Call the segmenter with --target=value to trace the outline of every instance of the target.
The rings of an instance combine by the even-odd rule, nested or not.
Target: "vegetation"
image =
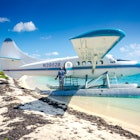
[[[0,71],[0,78],[8,79],[6,78],[8,78],[4,73],[3,71]]]

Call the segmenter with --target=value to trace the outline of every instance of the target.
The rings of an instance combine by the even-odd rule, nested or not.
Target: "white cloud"
[[[128,52],[128,49],[124,47],[121,47],[120,50],[122,52]]]
[[[25,54],[31,57],[36,59],[40,59],[40,57],[41,55],[36,52],[34,54],[30,54],[26,52],[24,52]]]
[[[40,58],[41,55],[39,54],[32,54],[31,56],[34,58]]]
[[[128,56],[126,57],[130,59],[131,58],[139,60],[140,58],[140,44],[132,43],[134,44],[130,44],[120,48],[120,52],[125,54],[124,55],[124,56]]]
[[[23,22],[25,23],[21,22],[18,23],[14,26],[13,31],[17,32],[21,32],[28,31],[28,32],[33,31],[37,29],[33,22],[32,21],[28,22]]]
[[[136,43],[128,45],[134,50],[138,50],[136,49],[140,50],[140,44],[137,44]]]
[[[40,39],[45,40],[51,39],[53,37],[50,35],[48,36],[44,36],[40,37]]]
[[[56,56],[60,54],[57,52],[49,52],[51,53],[47,53],[44,55],[49,56]]]
[[[5,17],[0,17],[0,22],[2,23],[6,22],[10,22],[11,21],[7,18]]]

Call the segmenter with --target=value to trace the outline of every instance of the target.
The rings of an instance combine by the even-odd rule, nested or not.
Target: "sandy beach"
[[[6,80],[1,79],[0,90],[0,102],[1,100],[0,109],[0,140],[8,139],[9,140],[110,140],[114,139],[119,140],[136,139],[140,139],[140,134],[134,132],[130,130],[129,131],[121,126],[116,122],[110,122],[106,120],[99,116],[93,115],[88,114],[71,107],[63,103],[59,103],[46,95],[41,95],[33,90],[24,88],[20,83],[10,78]]]

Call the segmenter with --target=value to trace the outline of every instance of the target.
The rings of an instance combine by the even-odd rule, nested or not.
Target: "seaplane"
[[[28,55],[19,49],[14,41],[10,38],[6,38],[3,43],[0,52],[0,68],[8,75],[14,78],[19,78],[24,75],[45,76],[56,76],[58,71],[60,67],[64,67],[66,71],[66,76],[76,78],[86,78],[85,89],[90,89],[95,87],[95,83],[98,79],[102,79],[104,87],[111,88],[110,80],[109,76],[117,77],[121,77],[140,73],[140,62],[127,60],[116,59],[111,55],[108,54],[110,50],[116,46],[118,42],[119,42],[125,37],[125,33],[119,29],[102,29],[100,30],[96,30],[85,33],[77,36],[70,39],[78,56],[75,56],[63,58],[58,58],[43,60],[39,60],[32,57]],[[121,88],[122,86],[129,89],[131,86],[132,88],[136,87],[136,84],[128,84],[119,85],[117,84],[111,86],[114,88]],[[90,77],[90,81],[86,80]],[[103,91],[103,89],[100,90]]]

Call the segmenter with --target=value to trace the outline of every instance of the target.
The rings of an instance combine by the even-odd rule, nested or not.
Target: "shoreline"
[[[38,83],[36,83],[33,76],[29,76],[25,75],[23,76],[18,80],[21,86],[24,86],[22,87],[32,90],[36,90],[34,89],[38,88],[42,90],[50,89],[46,86],[45,87],[41,85],[38,85]]]
[[[45,139],[52,140],[50,139],[59,140],[57,139],[64,140],[64,139],[71,140],[81,140],[90,139],[88,140],[94,139],[98,140],[102,139],[107,140],[117,139],[121,140],[132,139],[140,139],[140,135],[138,135],[127,130],[116,124],[109,123],[101,117],[93,115],[89,115],[83,112],[74,109],[70,107],[65,104],[57,102],[43,95],[41,95],[32,90],[27,89],[23,87],[16,81],[10,78],[8,81],[0,85],[0,100],[3,104],[0,105],[0,111],[1,115],[0,120],[0,124],[2,129],[0,129],[0,138],[4,139],[8,138],[10,140],[22,140],[26,139],[47,140]]]
[[[130,123],[128,121],[124,122],[123,120],[115,118],[112,118],[114,117],[110,115],[112,114],[106,115],[103,113],[101,113],[94,111],[95,112],[84,109],[81,108],[74,103],[75,101],[74,102],[72,101],[68,103],[66,100],[66,102],[64,101],[55,99],[56,101],[64,103],[75,109],[75,110],[80,111],[86,113],[90,115],[95,115],[101,117],[107,121],[107,122],[111,122],[113,124],[117,124],[124,128],[133,132],[137,134],[140,134],[140,128],[138,124],[137,126]],[[29,87],[29,86],[27,86],[27,82],[28,84],[29,85],[30,85],[29,82],[29,78],[31,81],[31,78],[27,76],[25,76],[23,80],[22,78],[22,83],[23,87],[31,89]],[[98,105],[97,108],[99,107]]]
[[[137,134],[138,136],[140,133],[140,127],[135,125],[133,125],[127,122],[125,122],[116,118],[110,117],[112,116],[107,116],[100,113],[95,113],[94,111],[94,113],[80,108],[74,105],[71,105],[71,107],[79,111],[86,113],[86,114],[98,116],[102,118],[107,122],[112,124],[113,125],[118,125],[124,129],[132,132],[133,133]]]
[[[75,110],[82,112],[88,115],[90,115],[97,116],[102,118],[107,122],[114,125],[118,125],[123,128],[136,134],[140,135],[140,126],[138,125],[133,125],[127,122],[124,122],[124,121],[120,119],[114,118],[110,115],[106,115],[99,113],[98,114],[95,110],[95,112],[84,109],[76,105],[72,102],[73,103],[68,103],[64,101],[64,102],[51,97],[48,97],[51,99],[57,102],[59,102],[63,104],[63,103],[68,105],[69,107],[74,109]]]

